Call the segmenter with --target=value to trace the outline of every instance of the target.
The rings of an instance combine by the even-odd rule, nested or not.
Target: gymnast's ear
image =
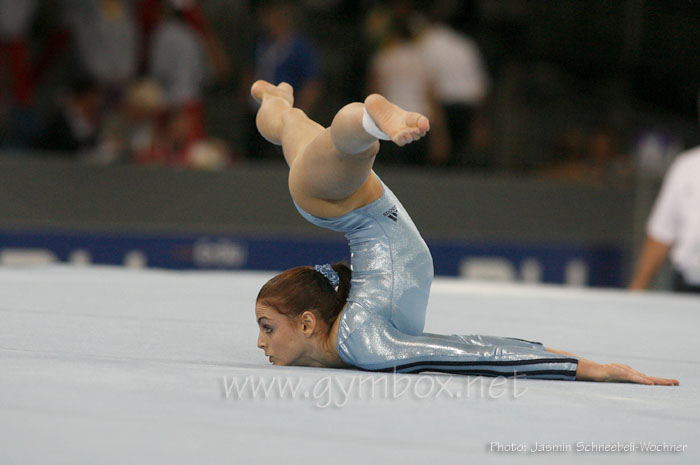
[[[316,328],[318,324],[318,319],[314,312],[310,310],[306,310],[300,315],[300,319],[301,329],[305,337],[309,337],[313,335]]]

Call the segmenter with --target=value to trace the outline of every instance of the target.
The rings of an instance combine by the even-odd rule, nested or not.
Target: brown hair
[[[350,288],[351,278],[351,269],[344,263],[337,263],[331,266],[339,275],[340,281],[337,291],[325,276],[310,266],[304,266],[290,269],[270,279],[261,289],[257,297],[256,301],[272,307],[280,313],[292,318],[300,315],[307,310],[312,311],[330,327],[343,308],[347,300]]]

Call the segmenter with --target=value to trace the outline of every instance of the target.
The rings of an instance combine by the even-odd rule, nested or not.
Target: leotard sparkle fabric
[[[351,252],[352,281],[348,300],[339,325],[337,346],[340,357],[347,363],[364,370],[409,373],[432,371],[470,375],[509,376],[574,380],[578,361],[574,358],[546,352],[543,344],[510,338],[475,335],[442,335],[423,332],[429,292],[433,276],[433,264],[429,250],[411,219],[399,201],[387,186],[382,183],[384,193],[376,201],[337,218],[321,218],[310,215],[297,205],[300,214],[314,225],[345,233]]]

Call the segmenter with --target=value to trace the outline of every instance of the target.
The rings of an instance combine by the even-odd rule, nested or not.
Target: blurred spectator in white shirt
[[[427,65],[424,53],[419,46],[412,31],[407,17],[397,16],[395,10],[386,10],[381,7],[372,11],[368,17],[368,35],[380,35],[369,39],[379,45],[370,62],[368,82],[368,93],[377,92],[404,109],[424,114],[431,120],[431,131],[429,137],[397,150],[389,144],[383,144],[382,153],[378,158],[379,162],[418,164],[445,164],[449,156],[450,144],[446,130],[444,112],[437,102],[435,84]]]
[[[647,225],[647,237],[630,286],[631,290],[641,290],[647,288],[661,266],[669,255],[674,275],[673,288],[678,291],[700,292],[700,146],[678,156],[667,172],[660,192],[657,198]]]
[[[487,71],[477,44],[470,38],[448,26],[445,21],[448,12],[442,9],[443,2],[436,2],[429,11],[430,19],[423,24],[418,35],[418,44],[423,56],[426,68],[434,85],[437,100],[444,110],[452,148],[450,152],[449,164],[479,167],[484,162],[472,156],[470,136],[475,131],[474,124],[482,122],[476,120],[480,108],[486,99],[489,83]]]

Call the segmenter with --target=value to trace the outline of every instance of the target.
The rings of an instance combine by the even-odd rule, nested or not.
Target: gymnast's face
[[[307,339],[304,334],[304,326],[299,317],[291,318],[278,312],[274,308],[257,302],[255,310],[256,318],[259,328],[259,333],[257,341],[257,346],[264,351],[272,364],[277,365],[296,365],[306,352]]]

